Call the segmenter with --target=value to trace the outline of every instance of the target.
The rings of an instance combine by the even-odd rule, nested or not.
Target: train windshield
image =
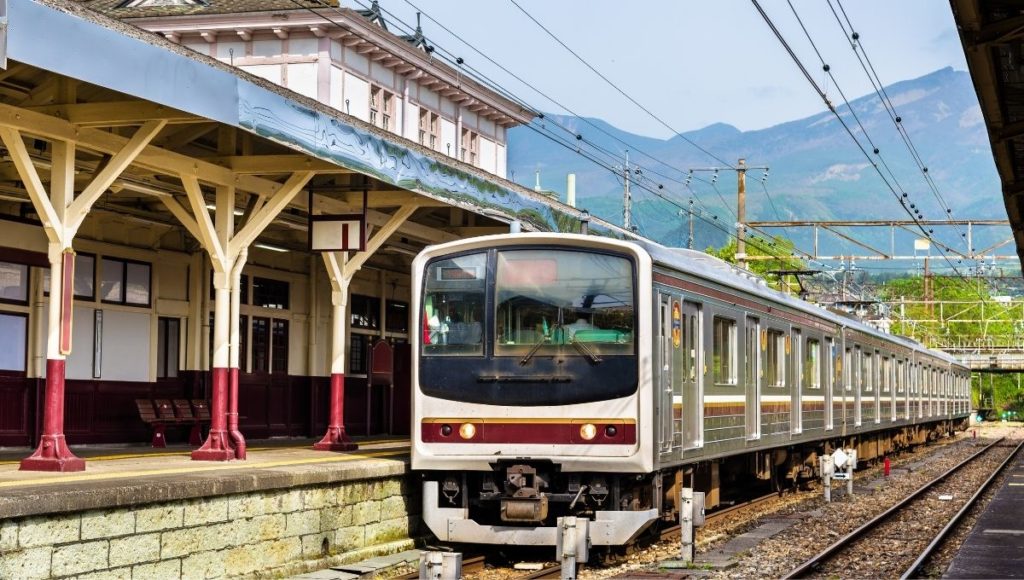
[[[423,344],[424,354],[439,355],[481,355],[483,351],[483,322],[485,295],[486,253],[477,253],[440,260],[427,267],[423,310]]]
[[[634,289],[632,264],[627,258],[599,253],[563,250],[501,250],[497,255],[495,289],[495,355],[532,357],[555,354],[586,357],[597,363],[603,354],[634,354]]]

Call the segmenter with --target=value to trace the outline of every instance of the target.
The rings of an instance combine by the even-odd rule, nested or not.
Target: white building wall
[[[495,174],[502,178],[507,178],[507,166],[506,147],[501,144],[496,144],[496,167]]]
[[[441,127],[440,142],[438,148],[440,152],[447,154],[453,157],[457,157],[458,153],[456,145],[456,126],[454,122],[446,118],[441,118]]]
[[[410,102],[405,112],[405,124],[403,131],[403,135],[408,139],[418,142],[419,136],[419,121],[420,107]]]
[[[479,163],[481,168],[486,171],[492,173],[496,173],[497,164],[496,161],[496,149],[494,141],[486,137],[481,136],[478,141],[479,145]]]
[[[287,88],[311,98],[316,99],[318,95],[318,65],[315,63],[303,63],[301,64],[291,64],[287,65]]]
[[[312,35],[304,37],[293,35],[288,39],[288,54],[292,55],[309,56],[317,55],[319,51],[318,48],[318,39]]]
[[[364,80],[350,73],[346,72],[344,78],[344,99],[347,103],[343,102],[340,110],[365,121],[369,119],[369,84]]]
[[[330,68],[329,93],[329,99],[328,104],[333,107],[344,112],[344,95],[343,86],[345,73],[342,69],[332,65]]]
[[[281,65],[275,64],[270,65],[257,65],[241,66],[240,68],[256,76],[279,85],[282,85],[282,72]]]

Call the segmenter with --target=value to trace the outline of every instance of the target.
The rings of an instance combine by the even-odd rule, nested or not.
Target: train
[[[964,425],[970,410],[970,371],[946,353],[930,350],[914,340],[882,332],[849,315],[825,309],[768,287],[763,279],[707,254],[643,241],[574,234],[518,233],[466,239],[425,248],[413,261],[413,319],[420,327],[413,335],[411,468],[422,480],[423,521],[440,541],[455,543],[555,546],[559,540],[558,517],[585,518],[587,539],[591,546],[623,546],[643,533],[677,517],[682,486],[704,491],[708,509],[729,502],[738,489],[759,484],[779,490],[816,475],[819,456],[838,448],[857,448],[859,458],[870,459],[945,435]]]

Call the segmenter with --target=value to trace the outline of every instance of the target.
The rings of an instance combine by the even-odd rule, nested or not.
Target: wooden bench
[[[191,426],[189,441],[191,445],[198,446],[202,444],[202,425],[210,422],[209,405],[206,400],[168,399],[136,399],[136,403],[139,413],[140,419],[150,425],[153,429],[152,448],[166,448],[166,426],[187,425]]]

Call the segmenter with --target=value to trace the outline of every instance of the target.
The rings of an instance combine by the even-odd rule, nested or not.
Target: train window
[[[744,359],[746,384],[751,385],[757,385],[758,373],[758,363],[759,327],[758,320],[754,318],[748,318],[745,330],[745,354]]]
[[[874,388],[874,375],[873,356],[871,352],[864,352],[862,359],[862,384],[864,392],[873,392]]]
[[[889,393],[891,389],[891,361],[889,357],[882,357],[881,391],[883,393]]]
[[[803,385],[810,389],[821,389],[821,370],[820,343],[818,340],[807,338],[806,351],[803,368]]]
[[[786,358],[785,349],[785,333],[780,331],[772,330],[767,330],[766,359],[766,377],[765,384],[769,387],[778,387],[783,388],[786,386],[785,375],[786,370],[785,365]]]
[[[423,355],[479,355],[483,353],[483,334],[482,330],[485,295],[486,254],[478,253],[435,261],[427,266],[423,307]]]
[[[495,354],[520,356],[533,352],[539,355],[581,356],[595,359],[598,354],[634,354],[634,309],[633,266],[627,258],[590,252],[561,250],[505,250],[498,253],[495,283],[496,303]]]
[[[905,370],[904,361],[898,360],[896,363],[896,387],[897,393],[901,394],[905,392]]]
[[[712,353],[713,359],[714,379],[716,384],[736,385],[737,381],[736,372],[736,321],[715,316],[713,320],[713,346]]]
[[[846,348],[845,350],[842,368],[843,376],[843,382],[846,391],[851,391],[853,383],[852,376],[853,378],[853,356],[852,349]]]

